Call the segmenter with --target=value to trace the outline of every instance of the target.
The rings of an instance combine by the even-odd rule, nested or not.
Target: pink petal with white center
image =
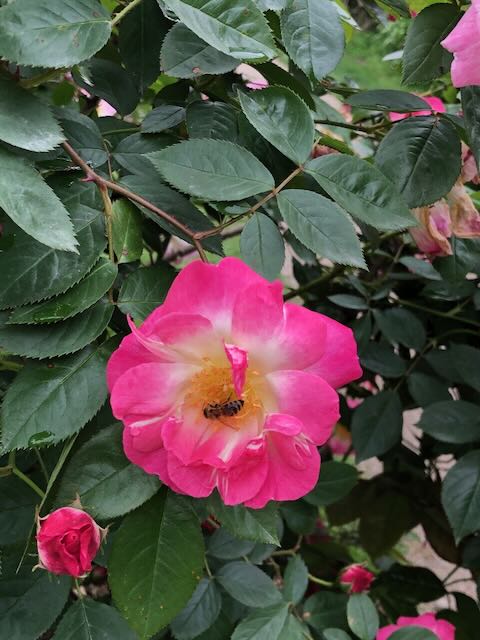
[[[220,468],[228,468],[234,465],[245,449],[251,439],[255,438],[258,434],[260,429],[257,419],[253,414],[243,420],[239,418],[225,418],[221,421],[206,419],[201,411],[185,406],[182,419],[175,424],[166,424],[162,434],[165,448],[172,453],[185,465],[198,463],[207,464]],[[232,423],[236,428],[229,427],[228,422]]]
[[[478,62],[480,58],[480,0],[473,0],[472,4],[462,17],[454,29],[450,33],[440,44],[454,55],[454,59],[451,69],[452,83],[458,88],[471,85],[480,85],[480,68]]]
[[[264,280],[261,284],[257,283],[242,290],[238,294],[233,309],[232,330],[233,342],[244,345],[252,355],[258,355],[266,341],[270,341],[281,329],[283,325],[283,297],[282,292],[283,288],[281,282],[268,283]]]
[[[223,501],[227,505],[234,505],[243,503],[250,499],[258,493],[266,480],[268,469],[265,440],[261,437],[251,442],[238,462],[238,464],[226,471],[222,470],[218,470],[217,475],[217,487]]]
[[[362,370],[359,363],[357,352],[357,347],[353,333],[351,329],[332,319],[322,314],[326,327],[325,349],[320,359],[305,370],[319,376],[334,388],[339,388],[356,379],[362,376]]]
[[[246,374],[248,363],[248,355],[246,350],[231,344],[224,343],[224,349],[228,359],[232,368],[232,379],[236,395],[240,398],[243,392],[246,379]]]
[[[125,454],[130,461],[138,466],[148,473],[153,475],[157,475],[161,481],[176,491],[180,492],[178,488],[172,481],[168,473],[167,462],[167,451],[163,448],[162,435],[162,422],[158,422],[139,428],[132,428],[126,427],[123,432],[123,446]]]
[[[182,462],[171,453],[168,453],[168,474],[175,486],[179,488],[181,492],[196,498],[201,498],[210,495],[215,486],[215,469],[207,465],[199,464],[183,465]]]
[[[299,420],[303,426],[302,431],[315,445],[320,445],[327,441],[331,434],[334,426],[339,418],[339,401],[337,393],[320,377],[307,372],[290,370],[291,371],[279,371],[268,374],[267,379],[272,387],[277,398],[279,413],[286,414]]]
[[[200,315],[178,313],[174,312],[160,317],[143,324],[140,328],[136,328],[133,322],[128,318],[129,325],[140,344],[164,361],[178,361],[204,364],[202,359],[207,353],[210,357],[219,359],[223,354],[221,341],[214,330],[210,320]]]
[[[226,338],[230,332],[233,307],[238,294],[246,288],[252,285],[265,285],[265,280],[237,258],[225,258],[217,265],[207,264],[200,261],[195,261],[187,265],[179,274],[174,281],[162,306],[154,312],[156,318],[180,310],[184,313],[202,315],[209,319],[215,327],[220,330]]]
[[[159,358],[154,355],[143,346],[141,345],[132,333],[123,339],[116,351],[114,351],[108,362],[106,374],[108,386],[110,393],[118,378],[122,375],[129,369],[138,365],[150,362],[158,362]]]
[[[316,447],[308,442],[301,436],[286,436],[280,433],[271,432],[266,436],[267,442],[267,461],[268,471],[264,484],[256,495],[245,502],[245,506],[253,508],[263,508],[270,500],[296,500],[310,492],[317,482],[320,468],[320,457]]]
[[[193,365],[178,363],[147,363],[132,368],[125,372],[116,382],[111,393],[111,405],[114,416],[130,427],[149,419],[167,417],[180,402],[191,377],[200,369]]]

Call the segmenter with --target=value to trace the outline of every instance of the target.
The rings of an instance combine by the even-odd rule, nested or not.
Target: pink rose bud
[[[342,573],[340,577],[340,583],[350,585],[349,589],[350,593],[360,593],[368,590],[375,577],[373,573],[363,567],[362,565],[355,564],[346,568]]]
[[[455,629],[452,624],[444,620],[437,620],[434,613],[426,613],[417,617],[400,617],[395,625],[389,625],[379,630],[375,640],[388,640],[394,632],[406,627],[419,627],[427,629],[433,632],[439,640],[455,640]]]
[[[45,517],[38,519],[37,534],[37,545],[40,564],[39,566],[55,574],[66,574],[75,577],[79,577],[91,571],[92,561],[99,549],[102,540],[106,533],[93,519],[89,514],[78,508],[65,507],[56,510]]]

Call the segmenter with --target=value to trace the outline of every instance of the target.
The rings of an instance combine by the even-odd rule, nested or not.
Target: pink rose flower
[[[422,96],[422,99],[426,102],[431,106],[431,110],[424,110],[416,111],[408,113],[404,113],[390,112],[389,115],[392,122],[402,120],[411,116],[419,116],[430,115],[434,112],[439,113],[446,113],[446,108],[443,102],[440,98],[433,96]]]
[[[415,617],[400,617],[395,625],[389,625],[379,630],[375,640],[388,640],[393,633],[405,627],[415,626],[428,629],[434,633],[439,640],[455,640],[455,629],[452,624],[444,620],[437,620],[434,613],[428,613]]]
[[[450,211],[448,204],[443,200],[429,206],[413,209],[412,212],[419,222],[419,226],[410,228],[409,231],[421,252],[436,256],[444,256],[453,254],[449,239],[452,235]]]
[[[472,4],[455,27],[450,33],[441,43],[444,48],[453,53],[454,57],[451,68],[451,76],[453,85],[458,88],[471,85],[480,85],[480,68],[479,64],[480,56],[480,0],[472,0]]]
[[[106,531],[100,528],[89,514],[80,509],[69,507],[63,507],[38,520],[37,535],[37,548],[40,562],[38,566],[56,574],[66,574],[75,577],[79,577],[91,571],[91,563],[97,553]]]
[[[371,584],[375,578],[374,574],[359,564],[355,564],[346,568],[341,574],[339,579],[341,583],[350,585],[349,589],[350,593],[360,593],[368,590]]]
[[[147,318],[138,330],[130,320],[132,334],[126,337],[108,362],[107,375],[114,415],[124,423],[124,450],[129,459],[149,473],[154,474],[175,491],[195,497],[206,497],[217,487],[226,505],[242,504],[261,509],[269,500],[295,500],[309,492],[316,485],[321,461],[316,447],[326,442],[339,416],[336,389],[361,375],[354,338],[350,329],[327,317],[294,304],[284,304],[281,282],[269,283],[237,258],[225,258],[216,266],[193,261],[180,272],[173,284],[164,303]]]

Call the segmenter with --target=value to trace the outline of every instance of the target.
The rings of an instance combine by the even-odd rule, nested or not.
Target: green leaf
[[[208,44],[182,23],[177,23],[170,30],[166,36],[161,51],[161,64],[163,72],[170,76],[178,78],[193,78],[203,74],[217,75],[229,72],[238,65],[238,60],[221,52]]]
[[[131,75],[122,67],[118,64],[109,60],[98,58],[93,58],[86,66],[73,73],[73,77],[77,83],[91,94],[105,100],[122,115],[128,115],[134,110],[138,103],[140,98],[137,88]]]
[[[62,476],[55,501],[57,506],[65,506],[72,503],[78,495],[82,503],[86,506],[93,518],[105,520],[116,518],[135,509],[148,500],[158,491],[160,484],[157,477],[146,473],[139,467],[133,464],[126,458],[122,443],[122,424],[116,423],[96,434],[78,449],[68,463]]]
[[[142,217],[137,208],[128,200],[124,199],[120,199],[113,202],[112,231],[113,246],[115,254],[119,263],[126,263],[135,261],[140,259],[143,251],[142,224]]]
[[[323,634],[325,640],[351,640],[350,636],[344,631],[340,629],[336,629],[330,628],[332,629],[324,629]]]
[[[22,480],[12,475],[8,477],[1,478],[0,487],[0,545],[7,545],[25,540],[28,536],[35,518],[35,507],[39,504],[40,500],[39,496],[28,486]]]
[[[161,182],[150,164],[150,172],[143,175],[130,175],[123,178],[121,183],[136,194],[145,198],[158,207],[174,216],[178,220],[194,231],[206,231],[214,228],[213,223],[185,197]],[[145,207],[139,206],[143,213],[170,234],[175,235],[190,243],[191,239],[180,231],[173,225]],[[221,240],[217,237],[211,237],[203,241],[203,247],[219,255],[223,255]]]
[[[195,638],[195,640],[230,640],[235,625],[224,611],[221,611],[220,614],[214,624],[206,631]]]
[[[236,537],[243,539],[269,544],[280,545],[277,529],[278,519],[278,506],[272,502],[262,509],[248,509],[242,505],[232,506],[225,506],[216,492],[208,499],[208,505],[219,522],[224,526]]]
[[[62,618],[51,640],[107,640],[107,638],[115,638],[115,640],[136,640],[136,635],[130,628],[114,607],[95,601],[90,598],[81,598],[70,607]]]
[[[281,28],[283,41],[288,54],[299,68],[313,81],[321,79],[335,69],[343,54],[345,37],[343,28],[340,21],[339,14],[334,4],[328,0],[289,0],[286,8],[281,15]]]
[[[48,358],[62,356],[82,349],[101,335],[106,328],[113,314],[114,307],[108,300],[104,299],[72,318],[50,326],[18,326],[6,324],[7,314],[0,314],[0,346],[11,354],[32,358]]]
[[[335,294],[327,297],[328,299],[335,304],[344,308],[359,310],[367,310],[369,306],[365,299],[361,298],[361,297],[349,294]]]
[[[408,113],[421,110],[431,110],[430,105],[417,95],[403,91],[390,89],[384,90],[371,90],[358,92],[349,97],[344,102],[358,108],[369,109],[384,111],[393,111],[403,113]]]
[[[10,640],[35,640],[50,628],[62,611],[67,601],[71,586],[71,578],[66,576],[56,576],[40,570],[32,572],[33,566],[37,560],[34,554],[26,556],[19,571],[17,569],[23,549],[23,544],[20,548],[8,547],[2,550],[2,572],[0,576],[0,637]]]
[[[318,518],[318,509],[314,506],[302,500],[303,501],[289,501],[281,505],[281,513],[289,529],[295,533],[302,535],[308,535],[314,532]]]
[[[43,152],[51,150],[63,141],[64,137],[60,128],[48,106],[34,95],[23,89],[12,79],[7,76],[0,75],[0,139],[12,145],[35,152]]]
[[[435,377],[419,372],[414,372],[408,376],[407,383],[410,394],[417,404],[423,407],[441,401],[448,401],[452,399],[448,389],[448,384]]]
[[[156,0],[143,0],[134,9],[124,16],[119,25],[119,48],[121,57],[126,69],[132,76],[141,93],[157,78],[160,73],[159,59],[162,42],[169,27],[170,23],[163,15]]]
[[[117,303],[119,308],[123,313],[131,315],[136,320],[143,320],[156,308],[162,304],[175,277],[175,273],[171,267],[162,262],[151,267],[139,268],[129,275],[124,282],[120,290]]]
[[[111,32],[110,15],[97,0],[18,0],[0,9],[0,56],[18,64],[52,68],[69,67],[91,57],[106,44]]]
[[[323,632],[324,629],[331,627],[347,628],[347,616],[346,611],[348,596],[344,594],[336,593],[328,591],[319,591],[308,598],[304,607],[304,612],[309,615],[304,617],[307,623],[315,629]]]
[[[156,135],[136,133],[122,139],[113,151],[113,157],[118,164],[129,173],[142,175],[152,173],[152,166],[147,154],[167,148],[172,143],[172,139],[166,135]]]
[[[78,240],[78,253],[58,251],[36,241],[13,224],[6,221],[3,226],[4,235],[11,235],[13,242],[6,250],[0,252],[0,308],[12,307],[41,300],[61,293],[79,281],[92,268],[106,245],[103,216],[102,212],[98,211],[79,203],[72,201],[66,205]]]
[[[363,402],[354,412],[352,422],[352,439],[357,461],[360,462],[374,456],[381,455],[400,442],[403,422],[402,411],[402,406],[398,392],[387,390],[366,398]]]
[[[364,348],[360,356],[361,364],[366,368],[387,378],[397,378],[402,376],[406,370],[406,362],[397,354],[393,350],[387,343],[380,343],[370,342],[366,348]]]
[[[240,238],[240,249],[243,260],[258,273],[269,280],[273,280],[277,278],[283,266],[285,258],[285,251],[283,238],[276,224],[266,215],[259,213],[255,213],[250,219],[243,229]]]
[[[257,62],[272,58],[276,56],[275,44],[267,22],[263,14],[251,0],[243,0],[241,13],[236,5],[232,5],[231,0],[220,0],[213,4],[207,0],[165,0],[165,4],[174,11],[181,21],[210,45],[224,53],[238,59],[253,62]]]
[[[174,105],[165,104],[155,108],[147,114],[141,125],[142,133],[159,133],[165,130],[175,127],[185,120],[185,108]]]
[[[405,533],[413,528],[418,522],[412,510],[412,504],[406,496],[392,491],[383,493],[373,493],[366,508],[362,505],[359,530],[361,546],[374,558],[387,554],[398,542]]]
[[[232,598],[247,606],[261,608],[271,606],[281,601],[281,594],[272,581],[265,573],[255,566],[243,561],[235,561],[222,566],[219,571],[215,574],[215,578],[218,582]]]
[[[463,111],[465,127],[470,147],[476,159],[477,167],[480,166],[480,87],[476,86],[470,86],[462,88],[461,93]]]
[[[341,499],[349,494],[358,481],[358,474],[356,468],[346,463],[335,461],[327,461],[322,464],[319,479],[314,489],[303,498],[309,503],[318,506],[327,506]]]
[[[308,568],[303,560],[298,554],[289,559],[284,576],[283,596],[286,601],[291,602],[295,605],[299,603],[303,597],[308,587]]]
[[[256,157],[245,148],[223,140],[193,139],[171,146],[160,152],[149,154],[150,160],[168,182],[180,190],[192,195],[209,200],[227,201],[238,200],[274,189],[274,181],[272,175]]]
[[[283,87],[273,86],[260,91],[253,91],[249,93],[239,92],[238,95],[242,109],[250,123],[265,139],[296,164],[302,164],[309,158],[313,147],[314,137],[314,125],[312,115],[305,103],[291,90]]]
[[[280,636],[288,615],[288,606],[286,605],[276,605],[271,607],[255,610],[239,623],[230,639],[232,640],[279,640]]]
[[[69,143],[85,162],[94,168],[99,167],[105,164],[108,158],[108,154],[105,148],[101,134],[95,122],[90,118],[72,109],[64,108],[58,108],[53,110],[56,116],[61,122],[65,135]]]
[[[225,527],[219,527],[212,535],[208,537],[207,552],[209,555],[222,560],[234,560],[250,554],[255,547],[256,543],[252,541],[239,539],[230,534]]]
[[[330,200],[314,192],[298,189],[288,189],[280,192],[277,197],[278,205],[283,218],[288,225],[291,231],[305,246],[321,256],[330,259],[334,262],[366,268],[360,243],[351,222],[342,209]]]
[[[418,116],[405,119],[395,125],[382,141],[378,149],[375,160],[378,167],[398,188],[410,207],[418,207],[433,203],[449,192],[460,174],[461,166],[460,140],[454,125],[448,119],[431,116]]]
[[[379,617],[376,609],[371,599],[366,594],[361,593],[350,596],[347,606],[347,617],[349,626],[353,633],[361,640],[374,640],[379,627]]]
[[[473,388],[480,392],[480,350],[470,345],[456,343],[451,345],[447,352],[446,352],[451,360],[448,364],[450,374],[453,374],[456,380]]]
[[[390,636],[389,640],[437,640],[438,636],[431,631],[427,629],[415,626],[411,626],[406,628],[400,629],[396,631]]]
[[[374,311],[375,319],[382,333],[391,343],[398,344],[414,349],[418,352],[422,349],[426,341],[426,332],[422,323],[413,313],[405,309],[396,308],[383,311]]]
[[[36,304],[28,305],[15,309],[8,319],[8,324],[47,324],[64,320],[84,311],[98,301],[111,287],[117,275],[117,266],[104,257],[102,257],[87,275],[78,283],[61,295]]]
[[[208,629],[214,624],[220,613],[222,602],[220,593],[214,581],[204,577],[200,582],[186,606],[172,621],[170,627],[174,637],[178,640],[192,640]]]
[[[289,613],[286,620],[279,637],[278,636],[278,640],[305,640],[309,638],[308,627],[299,620],[293,613]]]
[[[0,206],[15,223],[36,240],[54,249],[76,252],[77,246],[72,223],[65,207],[53,191],[44,181],[41,176],[28,161],[5,150],[0,147]]]
[[[422,602],[430,602],[439,599],[445,595],[445,588],[441,580],[431,571],[423,567],[419,567],[407,566],[395,563],[388,570],[383,572],[376,578],[375,585],[375,590],[379,589],[386,590],[396,594],[396,597],[416,605]]]
[[[417,275],[426,279],[433,280],[443,280],[440,274],[433,266],[428,260],[418,259],[411,256],[406,256],[401,258],[400,258],[399,262],[405,266],[408,270]]]
[[[479,406],[472,403],[461,400],[447,400],[432,404],[425,408],[417,425],[425,432],[437,439],[443,442],[462,444],[480,440],[480,413]]]
[[[80,430],[98,411],[107,397],[105,374],[106,363],[112,352],[108,342],[98,346],[90,346],[77,354],[47,363],[28,363],[16,377],[5,395],[1,411],[2,425],[2,445],[5,451],[28,447],[38,434],[48,433],[48,444],[53,444],[63,440]]]
[[[188,602],[201,578],[204,548],[198,521],[186,498],[163,489],[155,497],[125,518],[115,537],[108,566],[110,586],[115,603],[142,640],[147,640],[170,622]]]
[[[416,221],[410,212],[404,200],[392,182],[386,178],[384,174],[368,162],[352,156],[332,154],[314,159],[307,163],[305,170],[315,178],[320,185],[339,205],[364,222],[378,229],[385,230],[397,230],[416,225]]]
[[[461,15],[457,7],[449,4],[435,4],[424,9],[411,21],[406,40],[403,56],[403,72],[402,83],[408,85],[428,82],[448,72],[453,58],[452,54],[442,47],[440,43],[444,39],[457,23]]]
[[[190,139],[195,138],[202,138],[235,141],[238,136],[237,111],[230,105],[220,102],[201,101],[197,100],[188,105],[186,113],[186,120],[187,128]]]
[[[315,103],[310,92],[308,87],[302,82],[302,73],[298,78],[273,62],[266,62],[254,66],[271,85],[277,85],[288,88],[305,102],[310,109],[315,110]]]

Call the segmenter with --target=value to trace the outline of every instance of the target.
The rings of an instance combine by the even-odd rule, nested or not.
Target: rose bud
[[[375,578],[374,574],[359,564],[355,564],[346,568],[342,573],[340,577],[340,583],[350,585],[349,589],[350,593],[360,593],[368,590],[372,582]]]
[[[65,574],[75,577],[80,577],[91,571],[92,561],[99,549],[102,539],[106,536],[106,531],[100,527],[89,514],[80,509],[71,507],[63,507],[42,518],[38,518],[37,533],[37,544],[39,559],[39,566],[55,574]]]

